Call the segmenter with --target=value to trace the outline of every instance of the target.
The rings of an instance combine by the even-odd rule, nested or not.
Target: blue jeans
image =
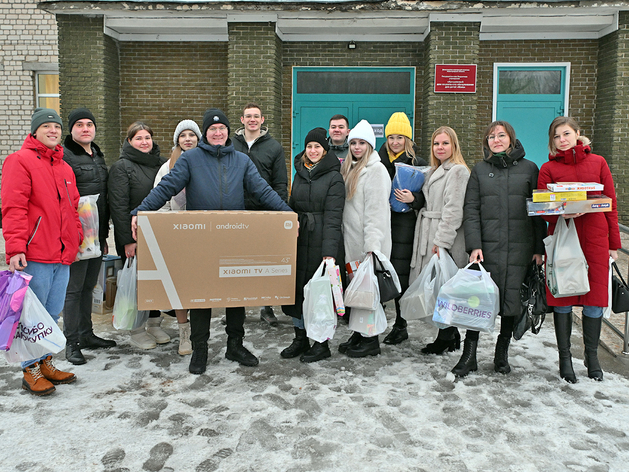
[[[51,264],[28,261],[24,272],[32,276],[29,286],[56,323],[59,320],[64,304],[71,266],[58,263]],[[48,353],[40,358],[27,361],[21,363],[23,369],[39,361],[44,359],[52,353]]]
[[[292,317],[294,327],[302,329],[305,329],[305,325],[304,323],[303,316],[301,319],[293,317],[293,319]]]
[[[603,308],[601,307],[583,305],[583,315],[590,318],[599,318],[603,316]],[[553,308],[554,312],[558,313],[569,314],[572,310],[572,306],[558,306]]]

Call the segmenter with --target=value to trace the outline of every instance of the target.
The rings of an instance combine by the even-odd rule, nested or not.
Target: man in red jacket
[[[56,322],[63,308],[71,263],[75,261],[83,235],[77,209],[79,198],[74,174],[71,167],[63,161],[63,149],[60,143],[62,132],[62,122],[58,114],[52,109],[37,108],[32,116],[31,129],[20,150],[8,156],[4,161],[1,186],[3,233],[5,240],[6,258],[10,271],[23,270],[32,276],[29,286]],[[50,353],[38,359],[33,359],[22,363],[24,377],[21,387],[36,395],[45,395],[54,392],[55,384],[72,383],[76,378],[74,374],[60,371],[52,365],[52,357]]]

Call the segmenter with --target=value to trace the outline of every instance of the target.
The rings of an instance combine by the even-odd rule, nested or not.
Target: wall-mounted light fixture
[[[354,41],[350,41],[348,44],[348,49],[356,49],[356,43]]]

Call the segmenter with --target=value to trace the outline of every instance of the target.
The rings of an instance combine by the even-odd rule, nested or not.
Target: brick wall
[[[483,127],[491,123],[492,113],[493,87],[493,65],[497,62],[505,63],[548,62],[567,62],[571,63],[570,82],[569,114],[578,120],[586,136],[593,138],[594,119],[596,108],[596,91],[597,67],[598,45],[596,40],[568,40],[564,41],[550,40],[543,41],[484,41],[480,43],[480,49],[478,65],[478,120]],[[478,139],[476,158],[480,159],[480,143]],[[481,128],[478,133],[483,133]]]
[[[286,153],[290,154],[291,147],[292,105],[292,67],[297,66],[354,67],[407,67],[412,66],[416,68],[415,141],[419,146],[421,143],[421,133],[422,113],[421,92],[423,80],[423,71],[422,67],[424,46],[420,43],[357,43],[357,48],[353,50],[347,49],[347,42],[325,42],[321,43],[299,42],[288,42],[283,44],[282,83],[282,144]],[[321,126],[327,127],[327,122]]]
[[[0,115],[0,161],[9,154],[19,150],[26,136],[30,131],[30,118],[35,107],[33,71],[24,69],[24,63],[38,62],[55,65],[58,61],[57,40],[57,26],[54,16],[36,8],[36,2],[18,0],[11,2],[3,1],[0,5]]]
[[[173,144],[173,133],[178,122],[184,119],[194,119],[202,128],[202,119],[204,111],[211,107],[226,109],[228,101],[227,43],[199,43],[121,42],[120,47],[120,127],[119,144],[123,140],[129,125],[135,121],[144,121],[154,130],[154,141],[160,146],[163,156],[168,157]]]
[[[272,135],[278,137],[281,117],[280,95],[281,91],[281,65],[282,51],[281,42],[275,33],[275,25],[267,23],[248,23],[244,24],[232,23],[229,27],[228,68],[228,115],[233,131],[242,126],[239,120],[244,105],[249,102],[258,103],[262,108],[265,118],[265,126],[268,126]]]
[[[477,104],[480,93],[472,94],[434,93],[435,64],[476,64],[478,60],[479,46],[479,25],[475,23],[454,24],[450,23],[431,23],[431,31],[425,43],[426,51],[426,59],[424,63],[424,81],[422,85],[422,99],[424,110],[424,117],[422,131],[422,155],[430,157],[430,142],[433,131],[441,126],[449,126],[456,131],[464,158],[469,162],[474,153],[478,139],[477,118]]]
[[[597,106],[595,120],[593,151],[605,157],[611,169],[614,178],[615,188],[618,200],[619,219],[622,224],[629,224],[629,191],[627,187],[629,183],[629,161],[626,156],[626,144],[629,137],[629,131],[627,127],[627,116],[629,116],[629,93],[626,89],[626,82],[625,78],[629,76],[629,65],[626,59],[629,55],[629,14],[622,11],[619,15],[619,30],[598,40],[599,46],[597,95]]]
[[[94,114],[97,125],[96,142],[104,153],[106,159],[109,165],[119,157],[119,94],[118,90],[119,78],[119,62],[117,45],[115,41],[103,33],[103,17],[88,18],[71,15],[58,15],[59,39],[61,106],[61,115],[65,125],[69,113],[75,108],[86,107]],[[65,129],[64,134],[70,133]]]

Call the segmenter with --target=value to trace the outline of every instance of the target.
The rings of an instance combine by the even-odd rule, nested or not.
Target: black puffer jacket
[[[500,290],[500,316],[517,316],[520,311],[520,301],[519,290],[534,254],[544,254],[543,239],[546,235],[546,224],[541,218],[527,216],[526,199],[532,197],[532,191],[537,188],[538,168],[534,163],[524,158],[525,152],[520,142],[516,141],[515,147],[509,156],[493,155],[475,165],[471,172],[465,196],[464,211],[464,227],[466,250],[469,254],[475,249],[482,249],[484,259],[483,265],[490,274]]]
[[[288,179],[287,168],[283,149],[279,142],[272,138],[265,126],[261,130],[261,134],[254,142],[250,149],[249,148],[244,135],[244,127],[237,130],[232,140],[234,148],[237,151],[247,154],[254,163],[260,174],[280,197],[286,202],[288,198]],[[248,210],[265,210],[264,206],[251,195],[245,192],[245,208]]]
[[[102,248],[108,236],[109,232],[109,213],[107,187],[108,175],[107,166],[103,154],[100,149],[95,143],[91,142],[92,155],[90,156],[81,145],[75,142],[69,134],[64,141],[64,155],[63,159],[72,167],[76,177],[76,183],[78,191],[81,196],[94,195],[98,194],[99,196],[97,203],[99,218],[99,239]]]
[[[406,213],[400,213],[391,211],[391,228],[392,242],[391,261],[399,277],[403,293],[408,287],[410,268],[410,263],[412,258],[415,227],[417,216],[415,211],[410,211]],[[425,160],[416,156],[414,160],[406,153],[402,154],[391,163],[386,148],[385,142],[378,151],[382,162],[389,173],[392,181],[396,172],[395,163],[400,163],[418,166],[428,166]],[[418,192],[414,192],[415,199],[410,206],[415,210],[419,211],[425,205],[425,196],[421,190]]]
[[[131,210],[135,209],[150,192],[153,188],[155,177],[159,169],[166,160],[160,156],[159,147],[156,143],[148,154],[133,148],[126,139],[121,152],[120,159],[111,166],[108,181],[110,214],[114,225],[115,244],[118,254],[124,254],[124,245],[137,242],[132,238],[131,227]]]
[[[289,205],[298,215],[300,225],[297,246],[296,292],[295,305],[283,306],[283,312],[296,318],[302,318],[303,288],[312,277],[322,261],[323,257],[334,257],[338,265],[343,266],[344,252],[342,229],[343,209],[345,205],[345,184],[340,172],[340,162],[334,153],[329,153],[309,172],[301,159],[296,159],[296,172],[293,182]]]

